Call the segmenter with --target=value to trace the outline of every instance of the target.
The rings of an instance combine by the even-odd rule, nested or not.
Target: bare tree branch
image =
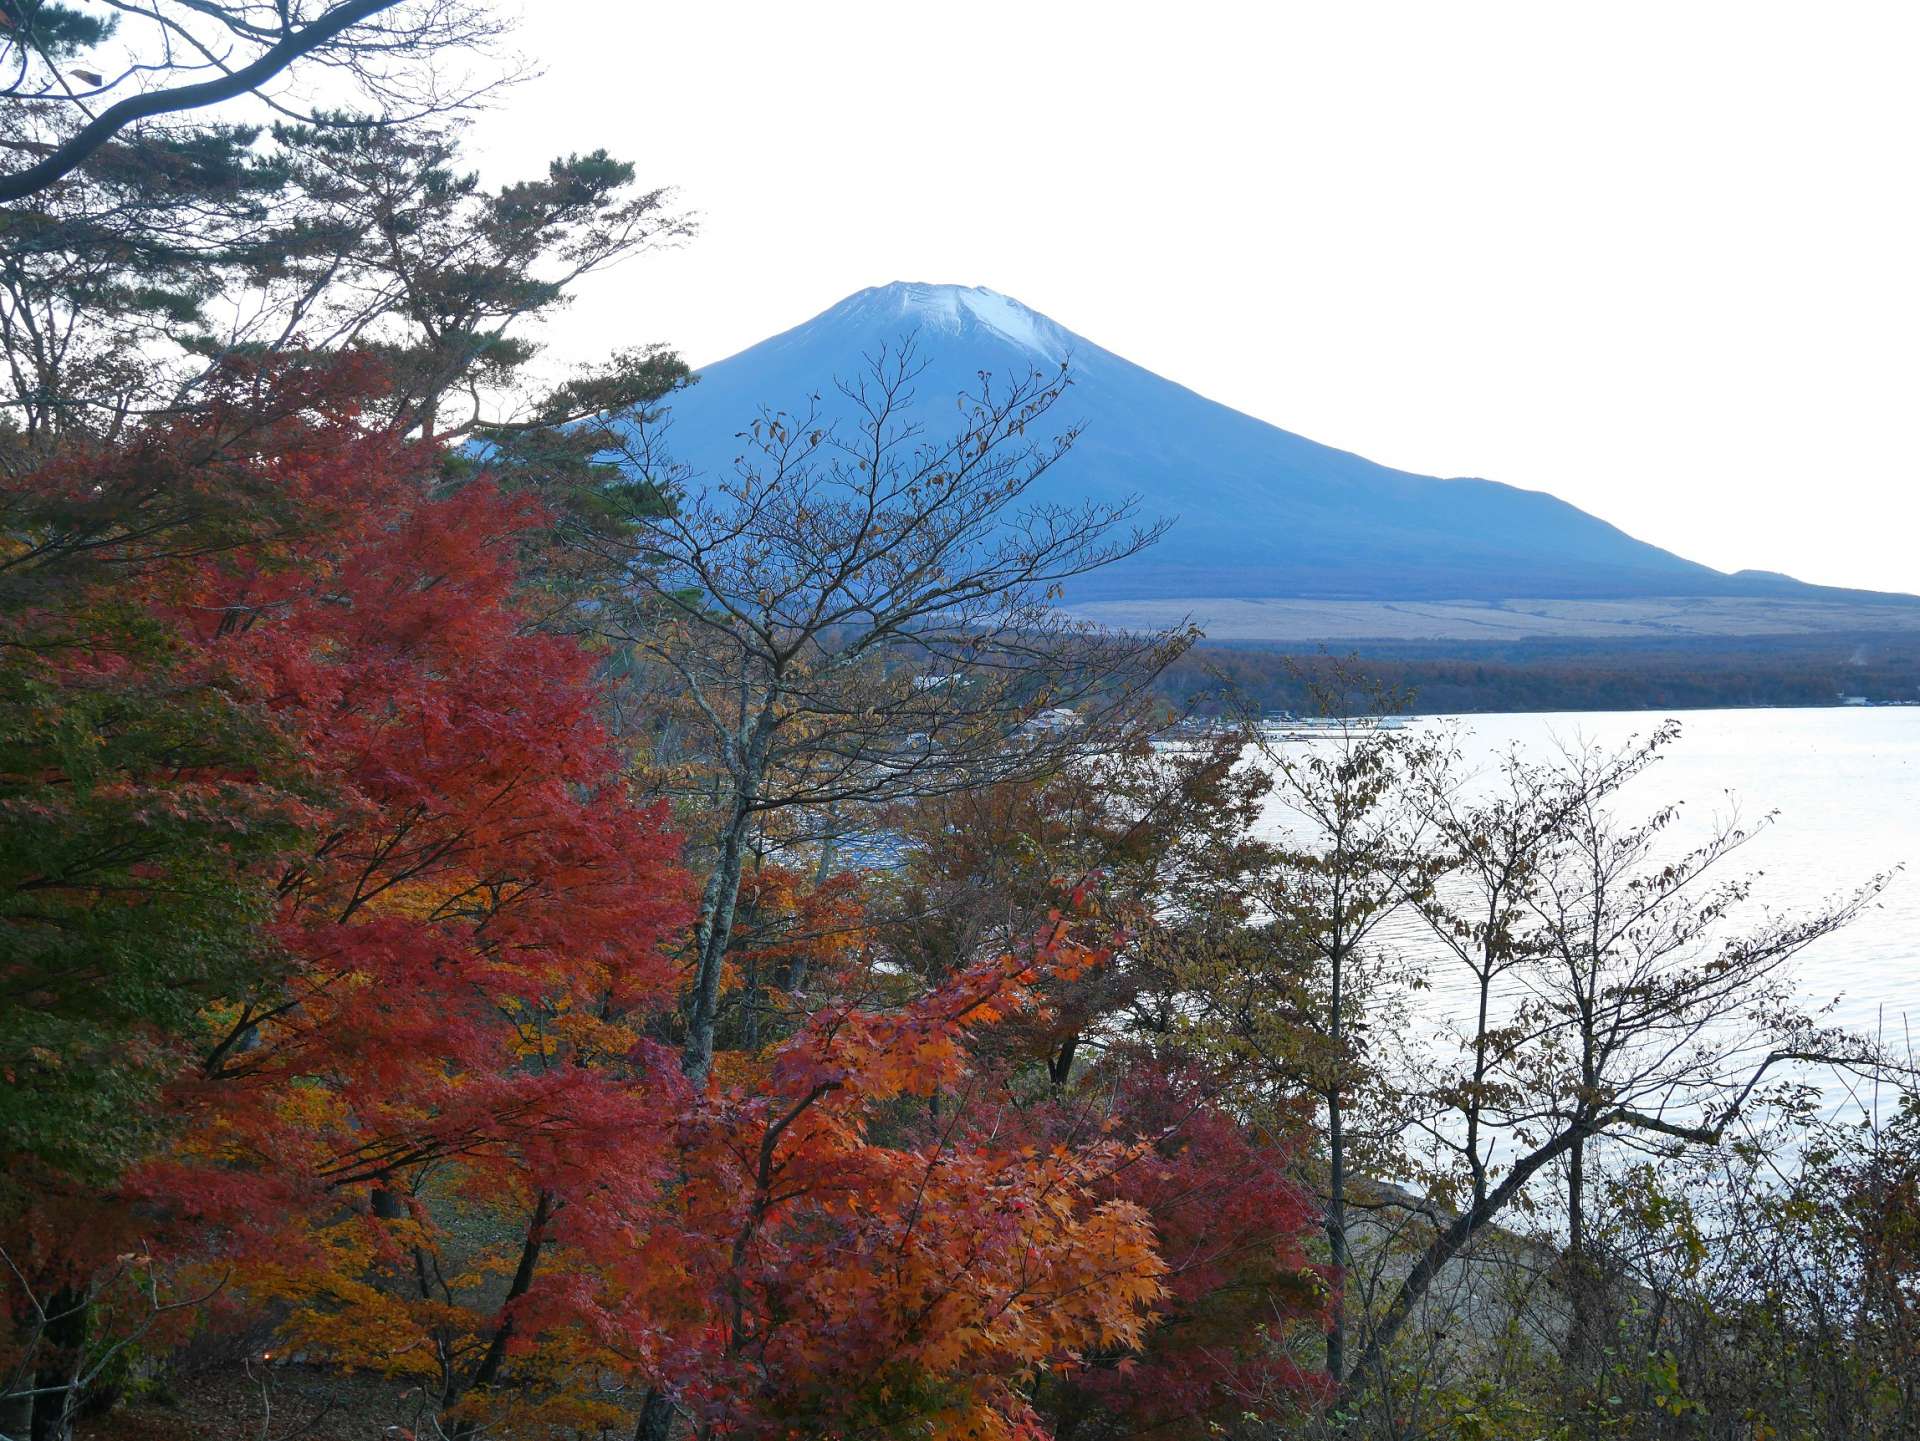
[[[286,29],[269,48],[250,63],[211,80],[129,96],[108,107],[34,165],[0,177],[0,203],[20,200],[43,190],[81,165],[119,132],[141,120],[165,114],[205,107],[245,94],[288,68],[297,60],[325,46],[356,25],[397,4],[400,0],[343,0],[306,26]]]

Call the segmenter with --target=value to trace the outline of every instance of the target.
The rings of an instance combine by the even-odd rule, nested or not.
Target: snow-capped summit
[[[979,328],[1054,366],[1073,358],[1076,338],[1061,326],[1010,297],[982,286],[896,282],[860,291],[819,317],[818,321],[894,323],[901,331],[912,331],[929,341],[936,337],[958,337]]]
[[[1443,479],[1390,469],[1229,409],[1105,350],[1009,296],[978,286],[898,282],[856,292],[805,323],[702,370],[699,383],[672,398],[670,448],[699,474],[725,475],[740,456],[736,436],[764,408],[792,410],[813,405],[830,422],[848,409],[832,382],[857,377],[866,357],[913,336],[923,368],[913,384],[918,419],[931,429],[949,424],[954,396],[977,390],[983,371],[1000,383],[1067,364],[1072,387],[1047,420],[1083,427],[1076,446],[1027,495],[1033,502],[1137,501],[1141,519],[1175,518],[1171,532],[1148,552],[1077,582],[1074,599],[1310,598],[1500,600],[1513,597],[1582,598],[1805,593],[1789,578],[1725,575],[1643,542],[1548,494],[1473,478]]]

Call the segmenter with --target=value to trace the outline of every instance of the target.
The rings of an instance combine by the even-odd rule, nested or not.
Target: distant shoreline
[[[1118,628],[1156,629],[1191,621],[1217,643],[1270,646],[1498,645],[1578,642],[1613,644],[1716,642],[1742,644],[1861,637],[1920,637],[1920,598],[1890,595],[1841,599],[1792,597],[1714,597],[1685,595],[1611,599],[1517,598],[1494,600],[1251,598],[1205,596],[1071,602],[1067,608],[1084,618]]]
[[[1174,708],[1212,716],[1241,705],[1264,711],[1310,709],[1307,677],[1326,676],[1337,664],[1357,671],[1405,699],[1406,714],[1522,713],[1552,711],[1689,711],[1721,709],[1886,707],[1920,703],[1920,633],[1841,633],[1814,636],[1694,637],[1613,642],[1581,638],[1539,638],[1508,642],[1416,641],[1272,645],[1204,639],[1167,669],[1156,689]]]

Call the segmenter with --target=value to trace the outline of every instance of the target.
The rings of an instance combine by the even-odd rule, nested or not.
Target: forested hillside
[[[1314,679],[1343,664],[1358,664],[1409,707],[1425,714],[1525,711],[1644,710],[1663,712],[1753,706],[1829,706],[1860,699],[1872,704],[1920,704],[1920,639],[1869,633],[1826,637],[1630,643],[1532,641],[1502,645],[1459,643],[1338,643],[1310,649],[1202,642],[1169,666],[1155,686],[1176,709],[1215,716],[1249,706],[1261,711],[1311,709]]]

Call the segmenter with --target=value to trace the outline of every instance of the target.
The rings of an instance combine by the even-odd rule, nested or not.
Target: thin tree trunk
[[[1056,1088],[1063,1087],[1070,1078],[1080,1039],[1077,1034],[1068,1037],[1057,1052],[1048,1058],[1049,1079]]]
[[[790,958],[782,984],[784,991],[790,996],[797,996],[804,986],[808,971],[808,959],[804,948]],[[831,877],[837,849],[833,835],[829,833],[822,841],[813,879],[816,890]],[[840,808],[835,804],[829,806],[827,811],[829,824],[837,822]]]
[[[1496,1189],[1459,1216],[1429,1243],[1404,1279],[1385,1315],[1368,1335],[1363,1350],[1340,1387],[1341,1400],[1348,1398],[1366,1376],[1378,1369],[1388,1349],[1440,1273],[1505,1206],[1539,1170],[1567,1152],[1585,1133],[1583,1129],[1568,1130],[1517,1162]]]
[[[1589,1253],[1586,1204],[1586,1136],[1582,1132],[1570,1148],[1568,1158],[1568,1242],[1564,1260],[1571,1311],[1566,1358],[1569,1370],[1577,1377],[1583,1377],[1597,1353],[1598,1313],[1604,1282],[1597,1274]],[[1567,958],[1578,1005],[1581,1048],[1581,1080],[1580,1115],[1591,1104],[1598,1088],[1596,993],[1598,981],[1596,973],[1605,944],[1600,933],[1601,904],[1596,896],[1583,952]],[[1604,876],[1605,867],[1597,851],[1590,850],[1592,873]]]
[[[7,1441],[28,1441],[32,1433],[37,1353],[45,1341],[43,1318],[15,1314],[10,1339],[15,1360],[3,1380],[16,1388],[0,1396],[0,1437]]]
[[[405,1220],[410,1215],[402,1195],[386,1187],[377,1185],[372,1190],[370,1199],[372,1212],[376,1217],[387,1220]],[[431,1259],[423,1246],[416,1244],[410,1248],[414,1267],[416,1288],[421,1301],[432,1302]],[[432,1330],[442,1395],[451,1387],[449,1338],[444,1327],[436,1326]]]
[[[543,1190],[539,1195],[527,1229],[519,1263],[502,1305],[502,1315],[484,1355],[459,1396],[446,1398],[449,1407],[473,1391],[490,1389],[497,1381],[505,1356],[507,1344],[513,1332],[512,1303],[524,1296],[530,1288],[545,1238],[545,1228],[553,1213],[553,1197]],[[458,1422],[450,1433],[453,1441],[469,1441],[477,1432],[477,1423],[468,1417]]]
[[[798,996],[805,985],[808,972],[807,955],[802,951],[796,953],[790,958],[781,983],[783,991],[789,996]]]
[[[1567,1369],[1574,1377],[1585,1377],[1601,1354],[1601,1332],[1609,1285],[1590,1249],[1588,1224],[1585,1209],[1586,1167],[1586,1139],[1584,1135],[1569,1149],[1568,1210],[1569,1239],[1562,1262],[1570,1312],[1565,1358]]]
[[[1325,1337],[1325,1354],[1327,1374],[1336,1385],[1344,1381],[1345,1349],[1345,1282],[1350,1260],[1346,1229],[1346,1173],[1344,1149],[1343,1111],[1337,1086],[1328,1092],[1329,1195],[1324,1217],[1324,1228],[1329,1247],[1329,1256],[1340,1292],[1329,1309]]]
[[[752,815],[753,787],[743,783],[708,886],[698,929],[698,965],[689,1007],[688,1034],[682,1058],[682,1070],[698,1087],[704,1087],[712,1065],[723,961],[730,939],[743,870],[746,842]]]
[[[79,1401],[79,1382],[91,1317],[91,1297],[70,1287],[61,1287],[48,1302],[42,1342],[45,1358],[34,1374],[30,1441],[69,1441]]]
[[[1329,1195],[1323,1222],[1340,1296],[1329,1310],[1325,1339],[1325,1355],[1328,1378],[1338,1386],[1344,1379],[1345,1349],[1345,1283],[1349,1261],[1346,1231],[1346,1163],[1341,1081],[1345,1067],[1344,990],[1346,949],[1342,933],[1341,888],[1336,874],[1334,894],[1335,930],[1329,956],[1329,997],[1328,1032],[1336,1068],[1324,1096],[1328,1107]]]

